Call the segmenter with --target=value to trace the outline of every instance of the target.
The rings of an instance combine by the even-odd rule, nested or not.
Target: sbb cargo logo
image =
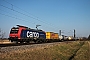
[[[37,32],[31,32],[27,31],[27,37],[32,37],[39,38],[39,33]]]

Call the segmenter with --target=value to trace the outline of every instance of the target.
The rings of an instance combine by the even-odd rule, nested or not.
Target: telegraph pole
[[[75,28],[74,30],[74,40],[76,36],[75,32]]]
[[[59,34],[61,37],[61,30],[59,30]]]

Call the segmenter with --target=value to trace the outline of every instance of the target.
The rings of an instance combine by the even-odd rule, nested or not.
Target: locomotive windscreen
[[[11,33],[18,33],[19,29],[20,28],[12,28],[10,32]]]

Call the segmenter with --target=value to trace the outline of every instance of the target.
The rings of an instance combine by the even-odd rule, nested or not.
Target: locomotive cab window
[[[19,29],[20,28],[12,28],[10,32],[11,33],[18,33]]]

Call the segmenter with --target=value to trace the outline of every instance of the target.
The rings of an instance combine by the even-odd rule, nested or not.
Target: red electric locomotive
[[[11,42],[16,41],[17,42],[21,40],[20,33],[21,35],[21,31],[27,29],[28,27],[17,25],[19,27],[15,27],[11,28],[10,34],[9,35],[9,39]]]
[[[17,25],[17,27],[15,27],[11,28],[10,34],[9,35],[9,39],[11,42],[15,41],[16,43],[20,42],[21,43],[25,42],[29,43],[30,41],[34,41],[35,43],[44,42],[45,42],[46,38],[46,34],[45,31],[41,30],[31,29],[25,26]]]

